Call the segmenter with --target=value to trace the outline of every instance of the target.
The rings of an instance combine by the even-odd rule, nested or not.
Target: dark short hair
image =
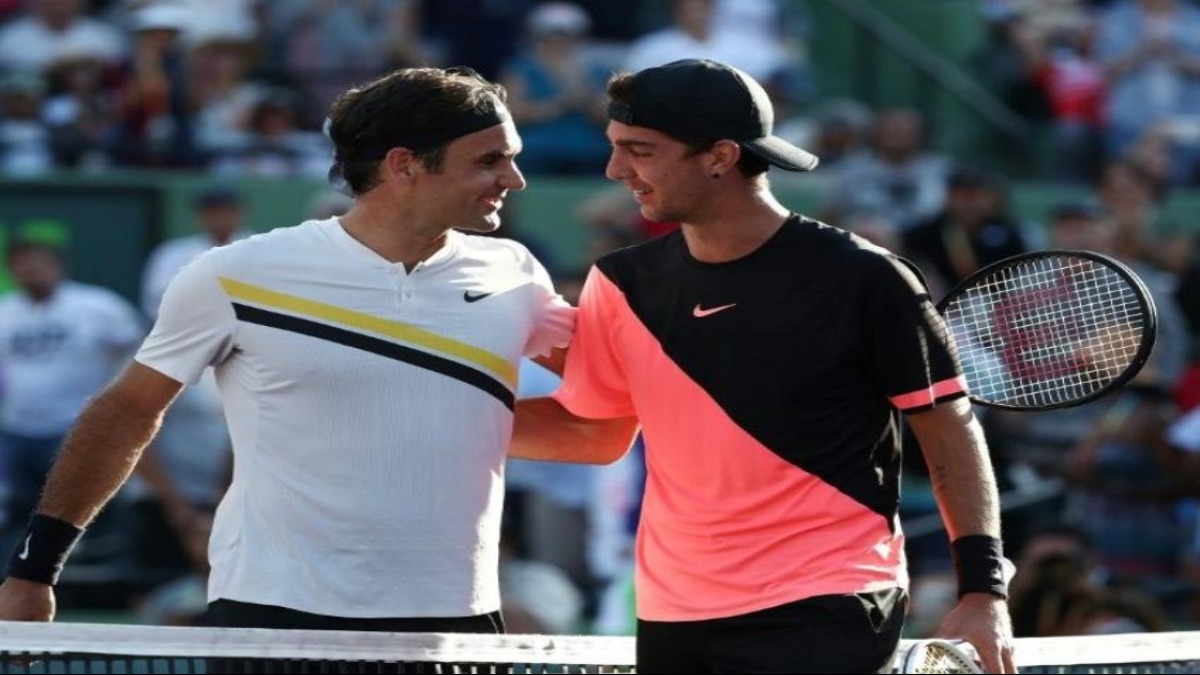
[[[633,101],[633,87],[634,77],[633,73],[624,72],[616,74],[610,78],[607,87],[608,98],[617,104],[632,105]],[[743,150],[738,161],[737,167],[741,174],[749,179],[768,173],[770,163],[749,152]],[[684,144],[687,148],[689,156],[710,150],[719,139],[703,138],[688,136],[683,136],[665,131],[661,132],[675,140]]]
[[[424,136],[435,136],[453,128],[462,115],[495,107],[497,98],[502,104],[506,101],[506,90],[500,85],[487,80],[469,68],[407,68],[394,71],[362,86],[350,89],[335,101],[331,108],[328,132],[335,149],[335,169],[339,171],[354,195],[367,192],[378,184],[378,165],[382,158],[380,148],[405,147],[403,139]],[[447,141],[432,147],[410,148],[421,163],[432,171],[441,169]]]
[[[214,184],[208,186],[196,193],[193,199],[193,206],[198,209],[217,207],[241,206],[244,200],[243,196],[239,190],[231,185],[225,184]]]

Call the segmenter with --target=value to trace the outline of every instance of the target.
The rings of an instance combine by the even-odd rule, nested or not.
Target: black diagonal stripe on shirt
[[[477,388],[500,400],[510,410],[514,408],[514,395],[503,383],[488,375],[458,362],[405,346],[345,329],[237,303],[232,303],[238,320],[296,333],[366,351],[450,377]]]

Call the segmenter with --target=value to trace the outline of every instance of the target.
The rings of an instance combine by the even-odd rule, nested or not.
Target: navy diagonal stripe
[[[510,410],[514,408],[514,395],[504,383],[480,371],[452,360],[377,338],[313,321],[237,303],[233,303],[237,318],[242,321],[305,335],[369,352],[447,376],[477,388],[500,400]]]

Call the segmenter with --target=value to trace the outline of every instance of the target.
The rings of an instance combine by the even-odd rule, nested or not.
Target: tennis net
[[[59,623],[49,624],[0,622],[0,672],[9,673],[404,673],[633,673],[634,645],[633,638],[594,636],[425,634],[138,626]],[[1200,673],[1200,632],[1173,632],[1018,640],[1017,661],[1022,673]]]

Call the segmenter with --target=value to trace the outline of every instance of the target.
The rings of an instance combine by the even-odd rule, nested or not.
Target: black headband
[[[382,159],[392,148],[401,147],[417,152],[439,147],[460,137],[498,125],[502,124],[511,119],[508,109],[497,100],[490,105],[463,112],[449,119],[447,125],[437,130],[422,132],[410,133],[391,140],[385,145],[366,146],[358,153],[360,161]]]

